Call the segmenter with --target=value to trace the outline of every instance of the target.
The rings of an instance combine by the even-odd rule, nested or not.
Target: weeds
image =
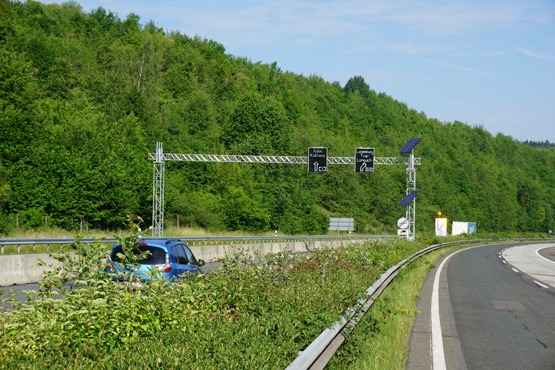
[[[1,313],[0,368],[54,368],[116,368],[283,369],[323,330],[333,324],[347,307],[354,304],[363,292],[388,268],[415,251],[418,244],[392,240],[378,241],[338,248],[325,248],[300,257],[288,252],[267,256],[250,256],[244,252],[221,260],[224,267],[206,276],[181,279],[171,286],[154,278],[143,290],[132,289],[106,277],[103,271],[107,255],[106,247],[100,242],[83,246],[76,242],[70,254],[66,251],[56,255],[59,266],[44,276],[40,283],[41,291],[26,303],[14,303],[14,309]],[[119,240],[131,248],[138,243],[139,230],[136,226],[140,220],[133,220],[130,235]],[[131,252],[127,256],[129,264],[136,255]]]

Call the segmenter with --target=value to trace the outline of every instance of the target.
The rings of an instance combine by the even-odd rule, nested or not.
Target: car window
[[[178,264],[187,264],[188,262],[188,260],[184,250],[183,249],[183,245],[179,244],[174,246],[173,246],[172,250]]]
[[[137,263],[144,265],[151,265],[164,264],[165,262],[166,253],[164,249],[154,246],[150,246],[142,245],[137,249],[135,249],[135,254],[138,254],[147,251],[149,252],[147,256],[143,259],[137,261]],[[117,262],[121,261],[117,254],[119,253],[123,253],[123,250],[121,246],[117,246],[112,250],[111,257],[112,261]]]
[[[187,260],[192,264],[197,265],[197,261],[192,252],[188,247],[189,246],[183,245],[183,247],[185,251],[186,257],[187,255]]]
[[[144,249],[149,251],[151,253],[143,260],[137,261],[141,264],[147,265],[151,265],[164,264],[165,262],[166,253],[163,249],[156,247],[150,246],[148,246]]]

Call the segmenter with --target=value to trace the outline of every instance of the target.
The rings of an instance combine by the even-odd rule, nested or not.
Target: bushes
[[[0,351],[3,355],[0,368],[32,368],[38,363],[49,368],[131,368],[139,366],[153,368],[285,368],[321,331],[335,322],[346,308],[354,303],[361,293],[377,279],[382,272],[415,250],[416,245],[401,241],[371,241],[365,244],[318,250],[301,257],[285,252],[263,257],[240,253],[221,261],[223,267],[208,275],[181,280],[170,286],[156,280],[141,290],[127,289],[121,284],[105,279],[100,272],[106,257],[106,250],[99,242],[85,247],[76,244],[74,258],[58,255],[64,262],[65,268],[46,275],[41,283],[43,290],[27,303],[18,303],[10,299],[2,301],[3,308],[9,300],[15,309],[3,312],[0,317],[1,329]],[[61,292],[64,299],[54,299],[55,292]],[[71,278],[75,282],[70,289],[65,282]]]

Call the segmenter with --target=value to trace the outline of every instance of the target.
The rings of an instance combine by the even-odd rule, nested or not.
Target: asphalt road
[[[483,246],[466,249],[444,257],[429,274],[423,286],[416,319],[414,324],[406,368],[410,370],[419,369],[527,369],[550,370],[555,369],[555,263],[547,260],[555,254],[555,245],[551,244],[549,249],[538,251],[538,246],[530,245],[516,249],[511,248],[521,244],[504,244]],[[543,262],[546,268],[537,268]]]
[[[24,302],[28,300],[28,294],[26,294],[26,291],[33,291],[38,292],[40,287],[38,283],[34,283],[30,284],[25,284],[6,286],[0,286],[0,291],[4,292],[0,296],[2,300],[10,299],[14,299],[20,302]],[[203,269],[205,273],[209,273],[221,267],[219,263],[208,262]],[[11,304],[6,302],[3,307],[0,301],[0,313],[3,312],[3,309],[11,309]],[[10,293],[14,294],[14,298],[10,298]],[[67,287],[71,286],[71,283],[68,283]],[[32,297],[34,293],[32,293],[31,296]]]

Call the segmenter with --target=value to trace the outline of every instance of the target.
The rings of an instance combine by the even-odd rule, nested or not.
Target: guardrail
[[[47,252],[50,252],[50,246],[56,246],[60,247],[64,245],[70,245],[76,242],[74,238],[25,238],[21,239],[13,238],[2,238],[0,241],[0,254],[5,254],[5,246],[17,245],[17,254],[21,254],[21,247],[30,245],[32,248],[32,252],[36,252],[36,245],[47,245]],[[114,243],[118,240],[115,238],[107,238],[105,239],[98,239],[99,241],[109,243]],[[89,238],[81,238],[81,243],[87,244],[95,241],[95,239]]]
[[[393,235],[359,235],[339,236],[320,235],[318,236],[238,236],[234,237],[230,236],[212,237],[182,237],[174,236],[161,238],[155,237],[143,237],[150,239],[177,239],[185,241],[191,246],[199,246],[228,244],[231,242],[234,244],[248,244],[278,242],[327,241],[340,240],[388,238],[393,238]],[[50,252],[50,246],[57,246],[70,245],[76,242],[74,238],[0,238],[0,254],[5,254],[5,246],[13,245],[17,245],[17,254],[21,254],[21,246],[32,246],[32,252],[36,252],[36,245],[47,245],[47,253]],[[83,238],[79,241],[84,244],[88,244],[97,241],[109,244],[117,243],[117,238],[100,238],[96,239],[90,238]]]
[[[444,243],[430,246],[415,253],[389,269],[369,288],[365,291],[365,298],[360,299],[354,307],[348,309],[339,321],[324,331],[306,348],[297,357],[285,370],[321,370],[325,368],[327,364],[344,341],[345,339],[345,331],[354,328],[370,308],[379,296],[395,278],[403,268],[415,259],[438,249],[452,245],[474,243],[481,243],[487,241],[482,239],[461,241]]]

